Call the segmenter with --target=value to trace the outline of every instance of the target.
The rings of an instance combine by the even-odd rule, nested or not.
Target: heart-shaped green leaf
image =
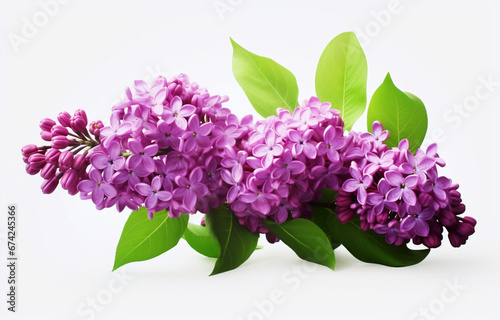
[[[290,71],[271,59],[254,54],[240,46],[232,38],[233,54],[232,68],[234,76],[248,98],[255,110],[264,117],[276,114],[276,109],[280,107],[293,111],[298,105],[298,88],[295,76]]]
[[[298,218],[279,224],[270,220],[264,220],[264,225],[274,234],[288,246],[301,258],[305,260],[323,265],[333,270],[335,266],[335,255],[328,238],[322,230],[312,221],[305,219]]]
[[[371,230],[363,231],[359,225],[359,219],[354,218],[349,222],[343,225],[336,217],[328,220],[331,230],[335,236],[352,255],[363,262],[380,264],[395,267],[400,267],[414,265],[426,258],[430,251],[429,249],[417,250],[411,250],[405,245],[397,246],[389,244],[385,241],[385,236],[376,233]]]
[[[217,240],[220,246],[220,252],[211,275],[217,274],[237,268],[249,258],[256,248],[259,234],[253,233],[239,224],[238,219],[229,209],[222,205],[216,209],[212,209],[206,214],[205,219],[207,227],[211,229]]]
[[[218,242],[216,237],[210,232],[210,228],[203,226],[189,223],[184,233],[183,237],[191,247],[199,253],[206,256],[215,258],[219,257],[220,253],[220,246]]]
[[[131,213],[124,227],[119,241],[117,246],[113,271],[122,266],[131,262],[148,260],[157,256],[169,250],[174,247],[182,236],[186,228],[189,219],[188,215],[184,214],[177,218],[170,218],[167,211],[163,210],[155,213],[153,219],[149,219],[147,209],[143,207],[138,210]]]
[[[330,102],[333,108],[340,111],[340,115],[344,121],[346,130],[350,130],[355,122],[363,113],[365,109],[367,100],[366,93],[367,71],[367,63],[366,58],[357,38],[353,32],[345,32],[335,37],[325,48],[321,56],[317,67],[315,79],[316,94],[322,102]]]
[[[413,153],[422,143],[426,134],[428,122],[426,109],[422,101],[413,94],[401,91],[394,84],[389,73],[388,73],[384,81],[374,93],[369,104],[367,120],[368,129],[371,133],[373,122],[377,120],[381,122],[385,130],[389,130],[390,134],[389,138],[384,142],[390,147],[397,147],[401,139],[408,139],[410,143],[410,149]]]

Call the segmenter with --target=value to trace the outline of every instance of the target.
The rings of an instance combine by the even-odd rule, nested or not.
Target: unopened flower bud
[[[86,155],[81,154],[77,154],[76,156],[75,154],[73,161],[72,168],[78,171],[83,170],[87,167],[88,161],[85,156]]]
[[[52,137],[52,135],[50,131],[42,131],[40,134],[42,139],[46,141],[51,141]]]
[[[50,179],[54,177],[56,173],[57,169],[57,166],[53,164],[49,163],[46,163],[44,167],[42,169],[40,174],[42,178],[46,179]]]
[[[71,190],[76,189],[76,187],[79,181],[79,176],[76,170],[72,169],[69,169],[63,173],[61,180],[61,185],[63,189],[67,190]]]
[[[57,118],[60,124],[65,127],[70,127],[71,116],[69,113],[64,111],[64,112],[59,113],[58,117]]]
[[[64,151],[60,154],[58,163],[61,170],[65,170],[70,168],[73,162],[73,160],[74,156],[72,151],[67,150],[65,151]]]
[[[30,144],[25,146],[21,149],[23,157],[28,157],[33,154],[38,152],[38,146],[37,146],[33,144]]]
[[[50,132],[52,128],[56,123],[54,120],[47,118],[45,118],[41,120],[39,125],[42,130],[45,131]]]
[[[28,160],[30,168],[33,170],[38,170],[38,171],[42,169],[46,163],[46,160],[44,155],[42,154],[38,154],[38,153],[30,156]]]
[[[50,149],[46,152],[45,157],[46,162],[56,165],[58,164],[58,160],[61,153],[59,150],[55,149]]]
[[[79,109],[77,110],[76,110],[74,115],[71,119],[70,124],[71,128],[76,132],[83,132],[86,128],[88,122],[87,120],[87,116],[84,110]]]
[[[66,136],[69,134],[68,129],[60,125],[54,125],[51,130],[52,136]]]
[[[92,121],[89,126],[89,132],[94,135],[97,136],[101,135],[100,134],[100,128],[101,130],[104,126],[102,122],[103,121],[98,120],[96,121]]]
[[[51,141],[52,142],[51,146],[55,149],[63,149],[69,146],[69,141],[67,137],[63,136],[54,136]]]
[[[44,181],[41,186],[42,192],[45,194],[49,194],[53,192],[56,188],[59,182],[59,178],[56,176],[52,177],[54,178],[44,180]]]

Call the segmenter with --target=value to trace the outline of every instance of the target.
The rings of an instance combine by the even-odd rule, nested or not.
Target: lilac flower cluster
[[[77,109],[73,116],[66,112],[61,112],[57,118],[58,122],[48,118],[43,119],[40,123],[41,132],[40,134],[43,140],[50,142],[50,145],[43,146],[39,146],[32,144],[27,145],[22,148],[23,161],[26,163],[26,169],[27,173],[34,175],[39,173],[44,180],[41,187],[43,193],[47,194],[53,192],[60,183],[62,188],[68,191],[69,194],[74,195],[78,193],[77,186],[79,182],[87,177],[86,170],[89,162],[86,156],[89,149],[93,148],[99,144],[99,132],[95,132],[89,133],[86,127],[88,121],[85,111]]]
[[[126,99],[113,107],[109,126],[103,127],[99,124],[94,127],[99,131],[101,144],[93,149],[89,155],[90,167],[87,179],[77,185],[83,199],[92,199],[98,209],[114,206],[120,211],[127,207],[135,211],[143,204],[148,210],[150,218],[159,210],[168,209],[170,217],[176,217],[183,213],[207,212],[211,208],[216,208],[225,201],[226,188],[220,175],[222,159],[226,157],[226,150],[236,144],[252,127],[252,117],[248,116],[240,120],[227,109],[221,106],[228,99],[217,95],[211,96],[206,89],[201,88],[195,83],[190,83],[187,76],[182,74],[168,81],[163,77],[159,77],[150,85],[143,81],[136,81],[134,87],[126,89]]]
[[[257,122],[240,148],[226,147],[226,156],[222,161],[221,175],[225,183],[231,186],[227,193],[227,202],[231,204],[231,208],[242,224],[246,226],[253,232],[268,233],[268,239],[272,242],[277,239],[264,227],[262,220],[268,218],[280,223],[290,218],[311,217],[310,201],[321,196],[322,188],[339,189],[339,177],[343,172],[343,163],[340,158],[339,151],[344,145],[343,122],[339,115],[339,111],[332,109],[330,103],[321,103],[318,98],[313,97],[295,109],[291,114],[289,110],[277,109],[277,116],[272,116]]]
[[[52,142],[50,146],[27,145],[22,150],[27,172],[41,175],[44,180],[42,187],[43,193],[52,193],[59,183],[73,196],[79,192],[82,199],[91,199],[99,209],[115,206],[121,212],[126,206],[133,211],[145,205],[151,219],[156,211],[167,209],[171,217],[177,217],[182,213],[206,212],[223,204],[229,205],[241,224],[253,232],[265,233],[270,243],[279,240],[262,224],[265,218],[279,223],[296,218],[312,218],[312,204],[317,205],[325,188],[337,191],[334,208],[340,221],[346,223],[358,214],[362,230],[371,230],[384,235],[388,243],[399,245],[411,241],[433,248],[441,244],[443,228],[447,229],[451,244],[456,247],[462,245],[474,231],[476,221],[471,217],[459,217],[465,210],[457,185],[447,178],[438,175],[437,167],[446,165],[438,156],[435,143],[425,151],[410,152],[408,140],[402,140],[397,148],[389,148],[384,143],[389,135],[378,121],[373,124],[373,133],[351,132],[344,137],[344,124],[338,111],[313,96],[293,111],[278,108],[277,115],[253,123],[252,115],[240,119],[222,106],[228,97],[210,94],[182,74],[170,80],[160,76],[150,85],[143,81],[136,81],[133,87],[126,90],[126,98],[113,107],[109,127],[98,121],[88,122],[84,111],[78,109],[72,117],[65,111],[58,115],[58,122],[46,118],[40,122],[42,139]]]
[[[450,242],[455,247],[462,245],[474,231],[476,221],[470,217],[459,217],[466,210],[458,190],[458,184],[453,184],[451,180],[438,174],[437,166],[443,167],[446,163],[438,156],[436,144],[430,145],[425,152],[419,148],[414,155],[409,149],[408,139],[401,140],[398,147],[389,149],[383,142],[389,137],[389,131],[384,131],[380,122],[374,122],[372,133],[349,132],[345,146],[341,150],[342,157],[349,166],[349,178],[343,182],[336,199],[336,211],[341,222],[346,223],[352,219],[355,214],[359,215],[362,230],[370,229],[380,234],[385,234],[386,241],[391,244],[400,245],[411,240],[416,244],[423,244],[431,249],[441,245],[443,227],[447,229]]]

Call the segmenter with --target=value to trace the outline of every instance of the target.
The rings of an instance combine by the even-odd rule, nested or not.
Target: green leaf
[[[410,149],[413,153],[422,143],[426,134],[428,122],[426,109],[422,101],[417,97],[411,93],[403,92],[396,87],[393,82],[389,73],[388,73],[384,81],[374,93],[369,104],[367,120],[368,120],[368,129],[371,133],[371,128],[374,121],[380,121],[385,130],[389,130],[390,134],[388,139],[385,143],[390,147],[397,147],[400,141],[405,138],[409,140],[410,144]]]
[[[131,213],[124,227],[119,241],[117,246],[113,271],[126,264],[131,262],[148,260],[157,256],[173,248],[178,242],[185,230],[189,219],[188,215],[184,214],[177,218],[170,218],[167,211],[163,210],[155,213],[153,219],[149,219],[147,209],[143,207],[138,210]]]
[[[217,258],[220,254],[220,246],[217,240],[213,234],[210,229],[204,226],[189,223],[182,237],[183,237],[192,248],[201,254],[210,257]]]
[[[287,221],[283,223],[279,224],[270,220],[265,219],[264,224],[267,228],[288,246],[301,258],[305,260],[323,265],[333,270],[335,266],[335,256],[329,240],[323,231],[313,222],[309,220],[300,218]]]
[[[354,32],[345,32],[335,37],[325,48],[321,56],[317,67],[315,79],[316,94],[321,101],[331,103],[333,108],[340,111],[340,115],[344,121],[346,130],[350,130],[355,122],[363,113],[365,109],[367,100],[366,93],[367,71],[367,63],[365,55]]]
[[[322,195],[320,201],[320,202],[329,205],[327,204],[332,204],[335,202],[335,198],[338,193],[339,192],[328,188],[324,188],[323,190],[322,188]]]
[[[238,219],[229,209],[222,205],[215,209],[210,210],[205,217],[207,227],[211,229],[217,240],[220,246],[220,252],[211,275],[217,274],[237,268],[249,258],[256,248],[259,234],[253,233],[239,224]]]
[[[330,210],[323,207],[313,207],[313,212],[311,221],[312,221],[324,232],[328,239],[333,249],[335,249],[340,246],[340,242],[335,237],[329,226],[329,220],[336,217]]]
[[[400,267],[413,265],[422,261],[429,253],[430,249],[418,250],[411,250],[405,245],[397,246],[389,244],[385,241],[385,236],[378,234],[371,230],[363,231],[359,225],[359,219],[353,219],[349,222],[343,225],[336,217],[329,220],[331,230],[339,240],[354,257],[364,262],[380,264],[395,267]]]
[[[298,105],[298,88],[295,76],[290,71],[274,61],[268,58],[257,55],[250,52],[239,45],[231,38],[233,49],[233,55],[232,68],[234,76],[248,98],[255,110],[264,117],[276,114],[276,109],[280,107],[293,111]]]

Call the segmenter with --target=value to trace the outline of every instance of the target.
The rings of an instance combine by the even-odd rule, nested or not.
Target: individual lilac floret
[[[125,163],[125,158],[121,154],[121,146],[116,141],[109,144],[108,148],[106,148],[105,152],[98,152],[94,153],[90,159],[91,162],[94,167],[100,170],[104,170],[104,177],[106,181],[111,181],[112,175],[123,167]]]
[[[78,190],[84,194],[92,193],[91,194],[92,201],[97,205],[100,205],[103,201],[105,196],[111,198],[117,195],[117,191],[113,186],[107,182],[102,179],[101,173],[97,170],[90,170],[89,175],[89,180],[81,181],[78,185]]]
[[[183,105],[181,98],[175,97],[171,102],[170,107],[165,109],[162,116],[167,124],[175,123],[178,127],[184,130],[187,128],[187,123],[186,119],[194,113],[196,109],[193,105]]]
[[[367,174],[363,175],[361,170],[357,165],[353,164],[349,169],[349,172],[352,178],[345,181],[342,187],[345,191],[350,192],[356,192],[357,196],[357,199],[360,204],[365,204],[367,196],[367,192],[366,189],[371,185],[373,181],[373,177]]]
[[[135,187],[138,193],[145,197],[146,197],[145,202],[145,207],[147,208],[151,218],[157,205],[158,201],[169,201],[172,197],[172,193],[168,191],[162,190],[162,178],[159,176],[152,178],[151,185],[144,183],[138,183]]]

